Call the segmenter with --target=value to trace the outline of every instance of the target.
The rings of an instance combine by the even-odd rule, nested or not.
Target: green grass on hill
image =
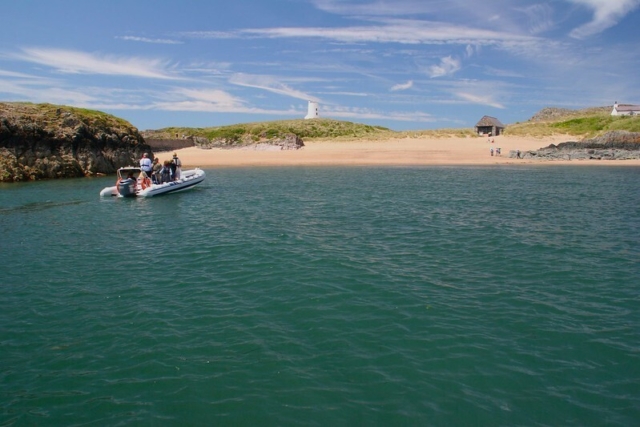
[[[546,121],[536,122],[530,121],[507,126],[505,131],[505,135],[523,136],[547,136],[560,133],[584,137],[593,137],[610,131],[619,130],[623,130],[633,132],[640,132],[640,116],[612,116],[607,112],[597,112],[595,113],[587,113],[577,116],[573,114]]]
[[[8,117],[12,117],[22,120],[26,120],[46,126],[58,126],[67,119],[72,116],[85,123],[86,125],[99,127],[134,128],[129,122],[121,118],[100,111],[74,107],[44,103],[40,104],[25,102],[0,102],[0,113]]]
[[[203,128],[186,128],[172,127],[159,130],[145,132],[145,138],[172,138],[186,136],[195,136],[204,137],[210,140],[223,139],[236,142],[240,141],[268,139],[292,133],[307,141],[327,139],[336,140],[343,140],[405,138],[426,138],[473,137],[477,136],[472,128],[402,131],[398,132],[382,127],[328,119],[314,119],[310,120],[298,119],[240,124],[226,126]],[[623,130],[640,133],[640,116],[611,116],[607,107],[595,107],[581,110],[557,110],[549,117],[532,119],[526,122],[506,125],[505,136],[519,136],[542,137],[557,134],[567,134],[582,138],[590,138],[614,130]]]
[[[314,119],[310,120],[298,119],[296,120],[287,120],[250,123],[216,127],[200,128],[189,128],[171,127],[153,131],[145,131],[145,136],[151,138],[155,137],[166,138],[173,138],[177,135],[204,137],[210,140],[218,139],[239,140],[248,134],[253,140],[268,139],[283,136],[287,134],[294,134],[305,140],[323,138],[354,138],[373,137],[381,135],[387,135],[395,133],[387,128],[330,119]]]

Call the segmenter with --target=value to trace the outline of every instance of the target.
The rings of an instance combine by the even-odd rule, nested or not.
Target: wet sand
[[[640,166],[640,160],[610,161],[591,160],[557,161],[543,161],[535,159],[517,159],[508,157],[510,150],[528,151],[576,139],[574,137],[563,135],[542,138],[499,136],[494,138],[494,142],[490,143],[486,137],[412,138],[380,140],[334,141],[305,141],[305,146],[298,150],[272,151],[257,150],[253,148],[233,149],[203,149],[192,147],[176,151],[183,164],[183,168],[202,167],[277,166],[360,166],[369,165],[392,166],[429,165],[503,165],[507,164],[570,165],[617,165]],[[156,153],[160,160],[170,159],[172,153]],[[502,156],[491,155],[490,148],[500,148]]]

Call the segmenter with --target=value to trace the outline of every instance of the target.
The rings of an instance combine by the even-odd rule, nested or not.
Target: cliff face
[[[0,181],[7,182],[74,177],[114,173],[119,167],[136,164],[142,153],[147,152],[152,155],[151,150],[135,127],[123,120],[101,112],[47,104],[7,103],[0,103]]]

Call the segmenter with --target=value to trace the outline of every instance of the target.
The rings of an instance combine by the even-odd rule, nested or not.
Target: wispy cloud
[[[0,79],[0,93],[7,94],[21,100],[27,100],[33,102],[45,102],[57,104],[67,104],[81,106],[97,101],[95,97],[79,89],[70,90],[63,88],[50,86],[52,83],[34,85],[32,81],[28,82],[20,81],[12,81]]]
[[[434,7],[423,1],[415,0],[398,2],[397,0],[389,2],[379,1],[357,4],[351,3],[341,0],[313,0],[314,5],[320,10],[334,14],[345,15],[378,16],[402,16],[429,13]]]
[[[428,72],[429,76],[433,78],[440,77],[453,74],[459,70],[461,66],[460,64],[460,60],[454,58],[450,56],[442,58],[440,64],[429,67]]]
[[[235,32],[211,31],[185,31],[180,33],[180,36],[187,38],[202,39],[225,39],[238,38],[239,34]]]
[[[553,8],[548,4],[535,4],[526,7],[520,10],[528,17],[529,33],[534,34],[540,34],[554,27],[555,24],[553,18]]]
[[[341,118],[350,119],[390,119],[395,121],[414,122],[435,122],[436,120],[433,116],[427,113],[417,111],[415,112],[399,112],[397,111],[385,112],[364,108],[342,107],[334,107],[330,108],[322,108],[319,114],[323,117]]]
[[[304,100],[319,101],[317,98],[306,93],[293,89],[282,83],[272,76],[258,75],[252,75],[239,73],[234,75],[229,79],[229,83],[241,86],[256,88],[286,96]]]
[[[568,0],[568,1],[588,8],[593,10],[593,20],[571,31],[570,36],[579,39],[587,37],[601,32],[615,25],[626,15],[635,9],[640,5],[640,0]]]
[[[397,84],[391,87],[390,91],[401,91],[409,89],[413,86],[413,82],[414,81],[410,80],[408,82],[401,84]]]
[[[0,69],[0,76],[15,78],[30,79],[40,79],[40,77],[35,76],[25,73],[9,71]]]
[[[483,105],[501,109],[505,109],[504,105],[503,105],[491,99],[491,97],[487,95],[479,96],[474,94],[462,92],[458,92],[454,94],[462,99],[471,103]]]
[[[235,108],[244,107],[245,103],[240,99],[222,90],[214,89],[197,89],[177,88],[171,92],[175,97],[182,98],[186,98],[190,100],[202,102],[215,105],[222,108]]]
[[[515,43],[519,41],[530,42],[532,38],[528,36],[470,27],[441,22],[404,19],[388,19],[377,25],[330,28],[316,27],[288,27],[257,29],[245,29],[238,32],[240,34],[271,38],[308,38],[312,37],[333,40],[339,42],[360,43],[365,42],[415,44],[436,44],[447,43],[470,44],[498,44],[504,42]]]
[[[58,49],[34,48],[23,48],[22,53],[18,53],[13,56],[21,60],[51,67],[62,73],[80,74],[118,75],[159,79],[181,79],[177,76],[171,75],[168,62],[157,59],[152,59],[133,57],[126,57],[110,55],[100,55],[77,51]]]
[[[176,40],[169,39],[151,38],[144,37],[128,36],[119,36],[115,38],[122,40],[156,44],[183,44],[183,42]]]

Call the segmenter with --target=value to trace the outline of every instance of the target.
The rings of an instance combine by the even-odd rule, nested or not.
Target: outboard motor
[[[130,178],[121,179],[118,184],[118,190],[119,194],[123,197],[136,197],[137,180]]]

